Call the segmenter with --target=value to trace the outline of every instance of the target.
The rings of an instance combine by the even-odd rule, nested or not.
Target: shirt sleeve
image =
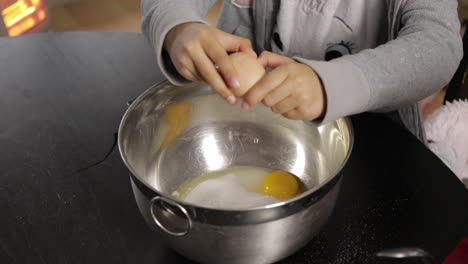
[[[397,38],[374,49],[364,50],[357,54],[345,56],[328,62],[316,61],[295,57],[299,61],[312,67],[321,79],[326,92],[327,104],[326,112],[322,122],[332,121],[338,118],[366,111],[375,111],[384,112],[414,103],[444,87],[450,81],[458,66],[463,54],[456,0],[408,0],[401,12],[400,28]]]
[[[215,0],[141,0],[142,18],[142,30],[150,42],[154,50],[158,64],[162,72],[170,82],[176,85],[181,85],[189,81],[180,75],[172,64],[168,53],[164,50],[163,45],[167,33],[174,27],[183,23],[191,22],[208,23],[203,19],[211,6],[217,1]]]

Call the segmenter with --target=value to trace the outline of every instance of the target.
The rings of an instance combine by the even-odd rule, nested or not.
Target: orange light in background
[[[36,21],[35,19],[30,17],[30,18],[27,19],[23,21],[17,25],[9,29],[9,35],[12,36],[17,36],[31,28],[35,26],[36,25]]]
[[[39,21],[43,21],[46,17],[46,13],[43,9],[38,11],[38,16],[37,16]]]
[[[17,36],[26,32],[34,27],[39,23],[45,20],[47,16],[43,3],[43,0],[18,0],[3,10],[2,14],[4,21],[6,27],[10,36]]]

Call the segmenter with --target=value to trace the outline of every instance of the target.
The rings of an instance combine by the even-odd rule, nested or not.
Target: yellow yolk
[[[174,125],[185,123],[187,122],[189,116],[190,108],[190,104],[186,102],[180,102],[175,104],[168,106],[165,112],[166,112],[166,119],[169,124]]]
[[[282,171],[276,171],[269,174],[263,179],[262,184],[262,189],[263,193],[274,197],[278,199],[283,200],[288,199],[294,197],[298,193],[299,185],[296,179],[292,174]]]
[[[166,148],[184,131],[187,125],[189,119],[190,111],[190,104],[186,102],[181,102],[176,104],[171,105],[167,108],[165,112],[166,116],[166,120],[169,125],[169,129],[161,145],[162,148]]]

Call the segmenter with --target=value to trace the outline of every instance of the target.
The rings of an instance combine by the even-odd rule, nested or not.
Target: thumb
[[[258,59],[258,62],[265,68],[269,68],[273,69],[283,64],[292,62],[295,61],[288,57],[282,56],[271,52],[265,51],[263,52],[262,52]]]
[[[227,52],[244,52],[256,57],[257,59],[257,55],[256,53],[253,49],[250,40],[248,39],[233,35],[219,30],[218,41],[224,48]]]

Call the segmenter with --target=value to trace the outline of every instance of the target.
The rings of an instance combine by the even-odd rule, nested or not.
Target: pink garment
[[[427,139],[429,143],[429,147],[455,174],[461,179],[468,179],[468,101],[457,100],[451,103],[448,103],[433,113],[426,119],[424,123]]]
[[[428,109],[428,108],[436,96],[439,92],[439,91],[427,97],[420,101],[420,105],[421,107],[422,113],[426,113]]]
[[[448,257],[444,260],[443,264],[467,264],[468,262],[468,238],[466,238],[461,241]]]

